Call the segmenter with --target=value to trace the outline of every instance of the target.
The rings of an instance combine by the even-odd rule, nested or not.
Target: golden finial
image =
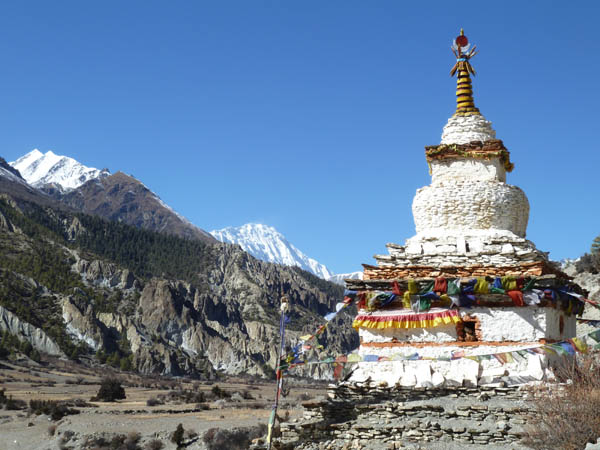
[[[453,77],[457,72],[457,88],[456,92],[457,100],[457,109],[453,116],[461,116],[480,115],[479,110],[475,107],[470,76],[477,74],[468,60],[477,54],[475,45],[471,48],[467,38],[464,34],[464,30],[461,28],[459,36],[455,39],[451,48],[457,60],[450,73]]]

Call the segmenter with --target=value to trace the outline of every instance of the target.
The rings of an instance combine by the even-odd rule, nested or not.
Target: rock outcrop
[[[224,373],[265,375],[269,367],[275,367],[277,359],[278,325],[276,314],[277,292],[284,290],[288,296],[296,300],[291,313],[296,320],[311,323],[315,316],[307,312],[313,310],[323,314],[333,307],[332,299],[311,287],[300,271],[255,260],[236,246],[221,244],[214,254],[214,266],[206,275],[204,289],[186,282],[154,278],[145,282],[135,278],[129,270],[120,269],[114,264],[97,260],[89,261],[79,258],[73,267],[88,285],[129,293],[136,301],[130,305],[131,314],[98,312],[90,305],[80,307],[71,297],[63,300],[63,318],[71,335],[85,342],[95,349],[107,346],[109,341],[125,336],[130,344],[136,366],[141,372],[179,375],[185,373],[206,372],[208,366]],[[342,332],[331,334],[328,341],[332,351],[343,351],[357,345],[355,334],[346,326]],[[303,328],[290,330],[287,334],[290,343],[296,343],[301,335],[314,330],[308,325]],[[311,369],[315,375],[327,375],[329,368]],[[273,295],[265,299],[265,289]]]
[[[42,330],[22,320],[15,314],[0,305],[0,331],[6,331],[15,336],[21,341],[30,343],[32,347],[39,351],[49,355],[63,357],[65,356],[56,343]]]
[[[343,297],[343,288],[299,269],[259,261],[246,253],[237,245],[210,243],[171,238],[166,245],[158,234],[67,212],[22,202],[17,206],[0,202],[0,268],[9,279],[0,276],[0,291],[10,294],[0,302],[14,314],[32,318],[34,325],[51,330],[63,352],[70,357],[93,352],[102,360],[146,373],[212,377],[216,370],[231,374],[272,375],[276,366],[279,335],[279,299],[285,293],[292,302],[286,345],[296,345],[300,336],[314,332],[316,327]],[[329,354],[347,353],[358,345],[357,335],[350,326],[349,313],[319,338],[326,340]],[[332,370],[327,366],[310,366],[310,374],[325,377]],[[121,252],[123,245],[145,247],[133,260],[129,252]],[[146,259],[165,257],[169,252],[167,264]],[[181,262],[185,252],[195,256]],[[10,232],[9,226],[20,228],[18,233]],[[25,289],[23,278],[32,278]],[[171,245],[177,245],[177,252],[170,251]]]

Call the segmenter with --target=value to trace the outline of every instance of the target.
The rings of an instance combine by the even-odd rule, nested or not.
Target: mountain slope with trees
[[[342,288],[296,268],[290,268],[258,261],[234,245],[216,244],[154,232],[84,214],[65,211],[5,196],[0,202],[0,305],[49,335],[67,356],[78,358],[94,354],[99,361],[146,373],[181,374],[212,376],[216,371],[270,375],[276,364],[279,298],[283,293],[289,296],[293,305],[288,337],[291,344],[323,321],[322,315],[332,310],[343,294]],[[322,338],[330,354],[352,350],[359,342],[349,323],[349,314],[342,324],[335,324]]]

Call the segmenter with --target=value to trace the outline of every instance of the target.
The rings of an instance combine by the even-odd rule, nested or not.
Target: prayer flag
[[[350,362],[357,362],[362,361],[362,359],[359,354],[353,353],[349,355],[347,361]]]
[[[574,345],[569,342],[565,341],[558,344],[559,345],[570,355],[574,355],[575,353],[575,349]]]

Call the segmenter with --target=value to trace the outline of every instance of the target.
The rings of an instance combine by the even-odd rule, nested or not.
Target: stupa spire
[[[451,48],[457,60],[450,73],[451,77],[457,74],[457,88],[456,92],[457,104],[457,109],[453,116],[465,116],[480,115],[478,108],[476,108],[474,103],[472,87],[470,75],[475,75],[475,71],[469,61],[476,53],[476,46],[471,47],[467,38],[462,28],[460,34],[454,41]]]

